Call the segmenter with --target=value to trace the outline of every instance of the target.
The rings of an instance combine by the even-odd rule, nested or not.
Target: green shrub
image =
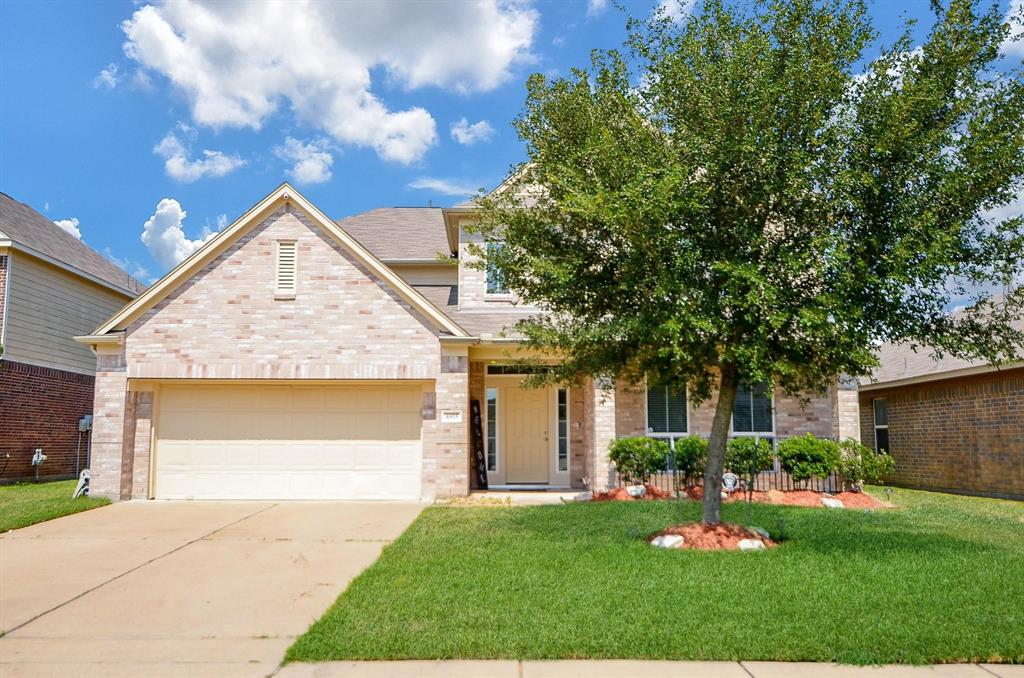
[[[756,475],[772,466],[774,453],[770,444],[766,440],[749,437],[737,437],[728,441],[726,453],[725,465],[732,472],[746,481],[748,491],[752,491]]]
[[[881,482],[895,471],[895,462],[891,456],[884,452],[878,453],[853,439],[847,438],[839,443],[840,454],[838,466],[838,471],[847,486],[854,491],[860,491],[865,483],[877,484]]]
[[[668,442],[660,439],[644,437],[619,438],[612,442],[609,448],[609,458],[615,465],[621,479],[626,484],[644,484],[652,474],[664,468],[669,450]]]
[[[835,471],[839,462],[840,452],[838,444],[830,440],[818,438],[809,433],[802,436],[790,438],[779,443],[778,450],[782,468],[789,473],[795,482],[806,481],[814,477],[824,478]]]
[[[675,441],[675,462],[677,470],[684,480],[685,486],[692,486],[700,479],[704,472],[706,463],[708,442],[704,439],[697,436],[691,436]]]

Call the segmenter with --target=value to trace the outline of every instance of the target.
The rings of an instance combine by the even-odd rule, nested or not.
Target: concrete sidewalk
[[[332,662],[308,664],[289,664],[274,674],[274,678],[630,678],[634,676],[642,678],[948,678],[1024,678],[1024,665],[954,664],[927,666],[890,665],[878,667],[864,667],[817,663],[755,662],[709,662],[610,660],[538,661],[492,661],[458,660],[444,661]]]

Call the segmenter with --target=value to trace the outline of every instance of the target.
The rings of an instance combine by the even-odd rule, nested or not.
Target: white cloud
[[[81,240],[81,232],[79,226],[80,222],[77,218],[72,217],[65,219],[55,220],[54,223],[63,230],[75,238]]]
[[[283,160],[294,164],[288,173],[297,183],[304,184],[322,183],[328,181],[331,177],[331,167],[333,163],[333,155],[329,152],[330,142],[326,139],[316,139],[306,143],[291,137],[287,137],[283,145],[275,148],[275,154]]]
[[[693,10],[697,0],[660,0],[656,10],[661,13],[675,23],[679,23],[687,17]]]
[[[1004,20],[1011,24],[1011,31],[1001,46],[1001,52],[1005,55],[1015,56],[1024,58],[1024,0],[1011,0],[1009,8]]]
[[[117,63],[110,63],[95,77],[92,84],[94,88],[105,87],[109,89],[115,88],[121,80],[118,74],[119,69]]]
[[[419,160],[437,140],[435,120],[422,106],[393,111],[372,92],[371,69],[380,68],[392,82],[409,89],[433,86],[466,93],[493,89],[508,79],[512,65],[534,59],[529,49],[539,25],[538,11],[518,0],[486,0],[438,3],[366,0],[339,3],[275,0],[204,4],[195,0],[170,0],[138,9],[121,25],[127,37],[125,54],[146,68],[163,75],[188,99],[194,122],[204,125],[258,128],[284,104],[302,121],[328,133],[341,143],[373,148],[382,159],[408,164]]]
[[[170,131],[154,149],[154,153],[165,159],[165,170],[168,176],[180,182],[193,182],[205,176],[221,177],[244,165],[246,161],[236,155],[225,155],[222,151],[202,150],[202,158],[193,160],[188,158],[189,150],[176,132]],[[195,130],[187,125],[179,123],[178,129],[190,145],[196,139]]]
[[[188,239],[183,228],[183,222],[187,214],[178,201],[171,198],[164,198],[157,204],[155,212],[144,224],[141,239],[156,262],[166,268],[172,268],[196,251],[207,241],[216,235],[217,232],[205,227],[199,239]]]
[[[587,7],[586,16],[591,17],[598,16],[606,10],[608,5],[608,0],[587,0]]]
[[[452,138],[462,145],[472,145],[480,141],[485,141],[490,139],[494,132],[493,128],[485,119],[469,125],[468,119],[464,117],[452,125],[450,131]]]
[[[446,195],[457,196],[468,196],[477,193],[478,187],[473,187],[464,182],[436,178],[422,177],[408,184],[409,188],[421,190],[427,190]]]

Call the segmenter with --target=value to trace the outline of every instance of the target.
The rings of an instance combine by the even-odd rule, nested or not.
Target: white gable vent
[[[297,259],[297,245],[295,241],[278,241],[277,246],[275,296],[281,298],[294,298],[296,289]]]

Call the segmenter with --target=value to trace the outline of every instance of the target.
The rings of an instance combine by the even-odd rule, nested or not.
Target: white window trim
[[[757,440],[770,437],[773,450],[773,460],[772,467],[765,472],[770,473],[777,473],[781,472],[781,464],[780,460],[775,452],[778,442],[778,438],[776,434],[776,404],[774,387],[770,389],[771,415],[771,431],[745,431],[741,432],[735,431],[734,424],[734,414],[730,414],[730,437],[748,437]]]
[[[689,408],[688,387],[684,387],[683,391],[684,401],[684,423],[686,427],[687,431],[667,432],[653,432],[649,424],[649,414],[648,395],[649,385],[645,384],[644,397],[643,401],[644,409],[644,425],[646,437],[662,439],[669,439],[671,445],[674,440],[692,435],[690,431],[691,426],[689,414]]]
[[[878,439],[878,433],[879,429],[885,429],[888,433],[888,423],[881,425],[877,424],[877,412],[875,404],[877,401],[881,401],[885,403],[886,415],[886,423],[888,418],[888,407],[887,398],[872,398],[872,416],[874,444],[874,449],[876,453],[880,453],[880,449]],[[886,449],[885,452],[890,454],[890,449]],[[891,439],[890,443],[889,447],[891,447]]]
[[[506,284],[505,289],[500,291],[491,291],[490,288],[490,249],[492,245],[504,245],[499,241],[487,241],[484,245],[484,256],[485,260],[484,277],[484,287],[485,299],[497,301],[513,300],[514,296],[508,289]]]
[[[771,415],[771,431],[736,431],[734,427],[734,413],[730,413],[730,436],[739,437],[769,437],[776,439],[776,405],[774,388],[770,389]],[[735,408],[735,403],[734,401],[733,412]]]
[[[484,410],[482,418],[484,431],[483,439],[484,437],[485,469],[487,474],[498,474],[501,466],[501,446],[500,425],[501,427],[500,406],[501,400],[499,386],[489,386],[485,384],[484,393]],[[495,410],[494,416],[495,426],[494,436],[495,448],[495,464],[493,470],[489,465],[488,445],[489,441],[490,425],[488,408],[489,402],[488,391],[494,390]]]
[[[560,475],[566,475],[570,473],[572,461],[571,426],[571,407],[570,390],[568,387],[556,386],[553,388],[554,396],[553,436],[554,440],[553,473]],[[565,415],[566,430],[565,434],[566,448],[566,468],[563,470],[559,469],[559,451],[558,446],[560,434],[558,426],[559,422],[558,399],[560,393],[565,393],[565,404],[566,408]]]

